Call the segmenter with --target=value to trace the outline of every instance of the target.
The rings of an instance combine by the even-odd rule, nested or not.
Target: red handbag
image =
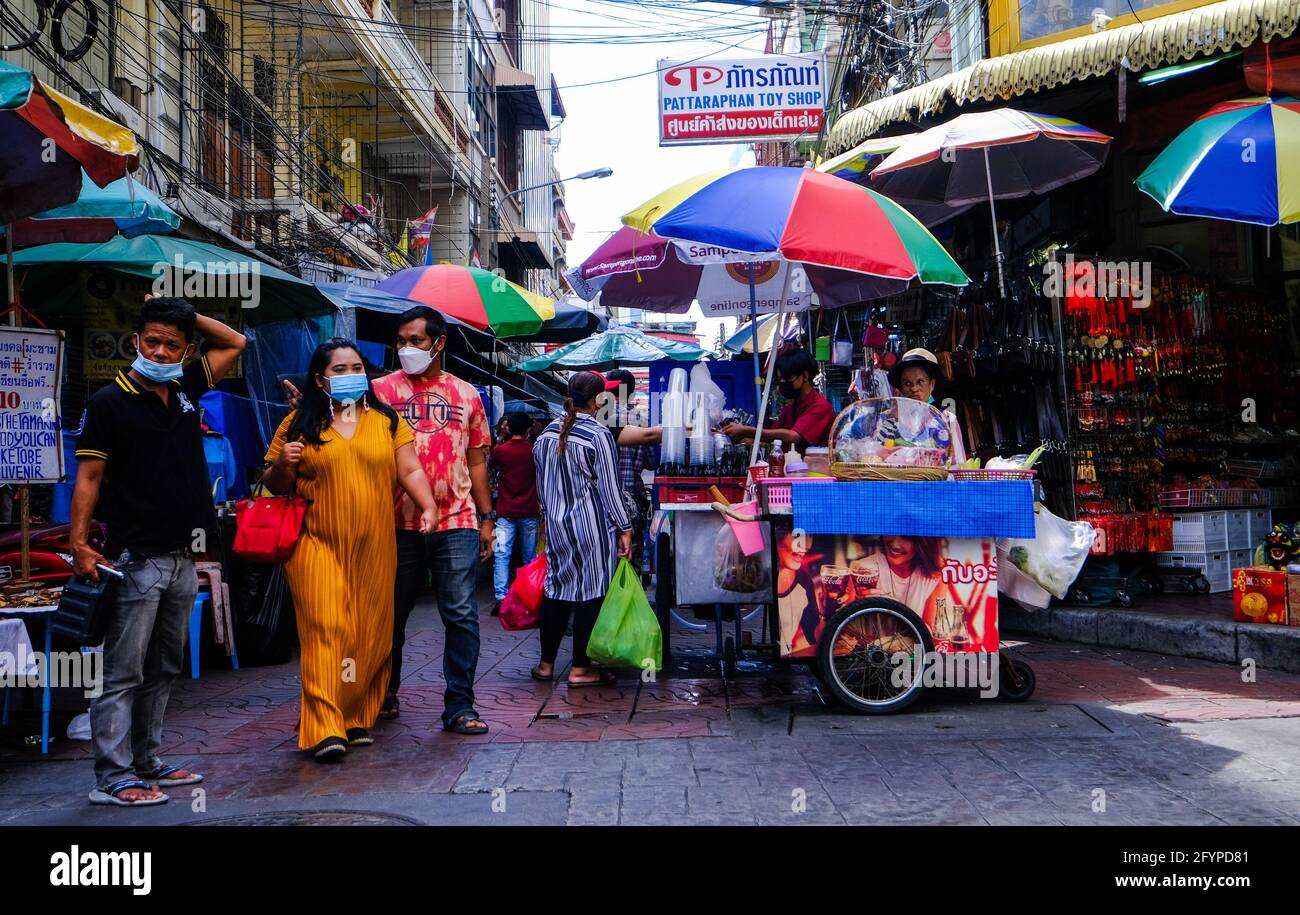
[[[300,535],[308,502],[291,491],[289,495],[253,497],[235,504],[236,523],[235,552],[245,559],[265,563],[282,563],[291,556]]]

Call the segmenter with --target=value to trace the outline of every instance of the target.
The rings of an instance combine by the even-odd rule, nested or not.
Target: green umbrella
[[[667,358],[685,362],[695,361],[707,356],[706,352],[697,346],[648,335],[633,327],[616,325],[605,331],[517,364],[512,369],[523,372],[553,369],[582,370],[600,370],[628,364],[648,364]]]
[[[204,299],[239,300],[246,316],[260,322],[330,313],[335,305],[312,283],[242,253],[201,242],[171,236],[145,235],[128,239],[120,235],[100,244],[55,243],[26,249],[14,254],[14,267],[24,269],[23,298],[50,310],[77,310],[81,305],[81,284],[68,282],[68,267],[83,267],[154,279],[157,292],[186,298],[202,312]]]

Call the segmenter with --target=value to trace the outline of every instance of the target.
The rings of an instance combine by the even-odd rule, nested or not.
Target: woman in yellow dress
[[[438,521],[431,487],[416,455],[411,431],[392,409],[373,396],[356,343],[344,338],[331,338],[318,347],[310,360],[309,382],[295,411],[282,422],[264,459],[271,463],[264,480],[273,493],[294,491],[309,501],[302,532],[285,569],[293,597],[299,635],[302,699],[298,745],[321,761],[340,761],[348,748],[374,743],[369,731],[375,722],[385,694],[391,657],[396,552],[394,490],[399,483],[422,510],[420,532],[432,531]]]

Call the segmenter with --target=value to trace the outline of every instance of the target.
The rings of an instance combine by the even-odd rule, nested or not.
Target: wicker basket
[[[996,481],[1033,479],[1036,472],[1032,469],[959,469],[952,471],[953,479],[961,481]]]
[[[836,462],[831,465],[831,473],[837,480],[858,481],[942,481],[947,480],[949,472],[947,468],[939,467],[922,467]]]

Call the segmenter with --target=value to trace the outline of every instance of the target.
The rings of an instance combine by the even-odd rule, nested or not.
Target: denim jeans
[[[442,720],[446,726],[464,711],[476,715],[473,688],[480,648],[480,637],[476,588],[480,569],[479,550],[479,533],[477,529],[458,529],[425,535],[410,531],[397,530],[397,567],[395,589],[395,620],[389,694],[394,696],[401,681],[402,659],[407,621],[423,585],[426,572],[431,573],[434,591],[445,630],[443,669],[446,684]]]
[[[126,577],[117,584],[115,604],[106,630],[103,664],[103,692],[91,703],[90,714],[97,786],[101,789],[162,764],[157,754],[161,743],[163,719],[172,682],[183,668],[188,621],[198,586],[192,558],[176,553],[150,558],[133,558],[125,551],[114,564]]]
[[[538,535],[539,517],[527,518],[498,518],[495,528],[494,567],[494,591],[496,600],[503,600],[506,596],[509,584],[509,571],[515,540],[519,539],[521,555],[520,565],[526,564],[535,558]]]

